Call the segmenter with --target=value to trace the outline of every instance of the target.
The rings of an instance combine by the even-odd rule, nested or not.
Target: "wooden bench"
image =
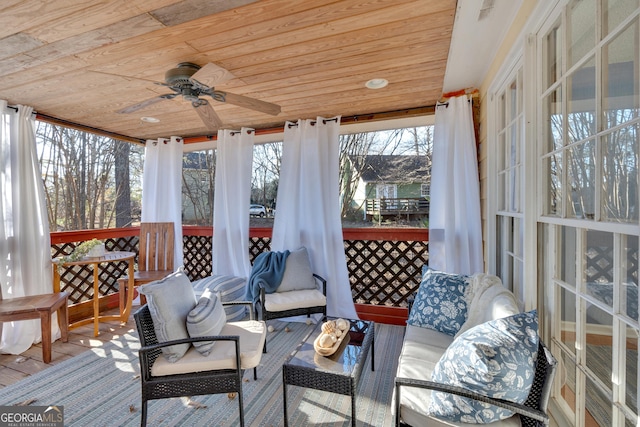
[[[65,291],[56,293],[29,296],[0,300],[0,322],[5,322],[35,319],[41,318],[42,345],[43,359],[44,363],[50,363],[51,359],[51,317],[54,312],[58,310],[58,323],[60,327],[62,342],[68,342],[68,295]]]

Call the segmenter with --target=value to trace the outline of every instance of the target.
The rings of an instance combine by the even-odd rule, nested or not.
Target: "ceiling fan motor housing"
[[[165,73],[165,81],[168,85],[173,86],[177,86],[184,85],[188,84],[190,86],[193,84],[189,78],[198,71],[201,67],[196,64],[191,63],[187,62],[184,62],[177,65],[177,67],[169,70]]]

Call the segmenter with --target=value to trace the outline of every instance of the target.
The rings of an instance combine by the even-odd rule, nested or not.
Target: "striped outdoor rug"
[[[15,384],[0,390],[0,405],[11,405],[35,398],[33,405],[64,405],[65,426],[137,426],[140,422],[140,384],[137,352],[139,341],[136,335],[126,335],[100,348],[95,348],[43,371]],[[247,426],[283,426],[282,379],[282,363],[312,327],[303,323],[289,323],[270,321],[277,331],[268,334],[268,353],[263,355],[258,371],[258,380],[254,382],[252,370],[245,372],[243,388],[244,392],[245,421]],[[369,357],[363,371],[356,402],[358,426],[389,426],[393,424],[391,405],[394,378],[404,331],[404,327],[377,324],[375,331],[375,371],[371,372]],[[153,426],[234,426],[238,425],[238,401],[230,399],[225,395],[196,396],[192,400],[207,407],[198,409],[189,405],[186,399],[168,399],[148,402],[148,425]],[[351,409],[349,396],[291,386],[288,389],[289,426],[351,426]]]

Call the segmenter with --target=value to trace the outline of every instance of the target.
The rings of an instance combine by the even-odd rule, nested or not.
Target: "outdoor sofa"
[[[397,426],[425,427],[430,426],[467,426],[491,422],[492,427],[547,425],[549,420],[546,411],[556,362],[537,335],[537,312],[521,313],[513,294],[507,290],[496,276],[481,274],[470,277],[437,272],[426,267],[423,272],[423,279],[410,312],[396,375],[393,407]]]

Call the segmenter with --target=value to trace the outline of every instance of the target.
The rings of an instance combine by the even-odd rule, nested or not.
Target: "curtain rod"
[[[323,119],[323,124],[325,124],[328,122],[334,121],[336,122],[339,120],[336,118],[332,118],[330,119]],[[289,123],[287,124],[288,128],[297,127],[298,125],[298,123]],[[313,126],[315,125],[317,121],[313,120],[310,124]]]
[[[239,134],[243,131],[240,130],[238,131],[230,131],[230,135],[233,136],[237,135],[235,134]],[[255,132],[255,129],[247,129],[247,134],[251,134],[251,133]]]

